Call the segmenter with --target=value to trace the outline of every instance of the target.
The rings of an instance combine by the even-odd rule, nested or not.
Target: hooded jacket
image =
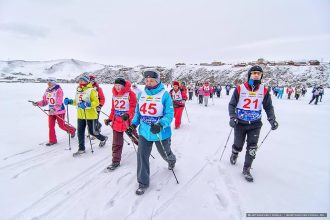
[[[129,127],[134,116],[136,104],[137,101],[135,93],[131,90],[131,85],[130,81],[126,80],[125,81],[125,85],[123,89],[118,92],[113,86],[112,90],[112,95],[113,95],[112,99],[112,103],[111,112],[109,118],[112,122],[112,127],[115,131],[122,132],[126,131],[128,127]],[[115,111],[115,105],[122,105],[119,103],[115,103],[114,98],[114,97],[118,96],[122,96],[126,94],[127,92],[128,94],[129,105],[129,109],[127,112],[123,112],[123,114],[126,113],[129,115],[129,119],[127,121],[123,121],[121,117],[122,116],[116,116]]]

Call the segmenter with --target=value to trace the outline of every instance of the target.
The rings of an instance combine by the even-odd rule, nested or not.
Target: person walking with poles
[[[153,143],[155,143],[158,151],[162,157],[168,164],[168,169],[172,171],[175,177],[174,169],[176,161],[176,157],[173,153],[170,146],[171,144],[171,123],[173,119],[174,113],[172,101],[170,94],[165,89],[160,80],[160,73],[156,70],[147,70],[144,72],[145,88],[142,93],[138,98],[135,114],[131,125],[128,131],[133,132],[139,125],[139,140],[137,156],[137,180],[139,185],[136,191],[136,195],[142,195],[149,186],[150,178],[150,170],[149,159]]]
[[[180,83],[177,81],[173,81],[173,89],[170,90],[170,94],[172,98],[173,102],[174,111],[175,123],[175,129],[179,129],[181,125],[181,120],[183,111],[185,107],[185,103],[187,99],[187,97],[186,93],[184,89],[180,88]]]
[[[108,119],[104,119],[105,125],[109,125],[112,121],[113,136],[112,151],[112,164],[106,168],[111,171],[115,169],[120,166],[122,152],[124,141],[123,135],[129,126],[133,118],[135,112],[136,102],[136,97],[135,93],[131,89],[131,82],[122,78],[117,78],[112,89],[112,103],[111,112]]]
[[[49,142],[45,144],[47,145],[45,146],[50,146],[55,144],[57,143],[57,139],[55,129],[55,125],[56,121],[61,129],[69,133],[70,133],[72,138],[76,135],[75,134],[76,129],[72,126],[66,123],[65,122],[65,108],[63,104],[63,91],[61,87],[57,83],[56,78],[52,77],[47,78],[47,83],[48,87],[45,92],[43,96],[41,101],[33,102],[31,103],[35,106],[43,107],[44,106],[48,105],[49,109],[48,117],[49,135]]]
[[[228,106],[230,119],[229,125],[234,129],[234,142],[232,146],[232,153],[230,159],[230,163],[234,165],[237,161],[238,155],[242,150],[244,145],[245,139],[247,139],[247,145],[243,170],[243,175],[247,181],[252,182],[253,178],[250,172],[253,160],[255,159],[260,131],[262,126],[261,118],[262,106],[265,111],[272,130],[276,130],[278,127],[270,94],[267,88],[260,83],[263,76],[263,69],[259,66],[252,66],[248,72],[248,81],[236,87],[230,101]]]
[[[97,128],[97,124],[98,114],[95,108],[99,106],[99,101],[96,90],[93,87],[88,76],[81,76],[79,79],[79,84],[76,90],[76,94],[75,99],[71,99],[67,98],[64,99],[64,105],[72,105],[77,106],[77,113],[78,121],[77,119],[78,129],[78,138],[79,148],[77,152],[72,155],[75,157],[85,153],[85,131],[86,125],[88,130],[90,143],[92,152],[93,152],[92,144],[90,139],[91,135],[95,136],[99,141],[100,139],[99,147],[103,147],[106,143],[108,137],[103,135],[98,132]]]

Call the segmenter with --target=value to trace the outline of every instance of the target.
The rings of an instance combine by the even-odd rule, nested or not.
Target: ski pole
[[[259,146],[259,147],[256,148],[259,149],[265,140],[268,136],[272,130],[271,128],[264,138]]]
[[[106,116],[108,117],[110,116],[101,110],[100,112]]]
[[[75,127],[63,119],[59,117],[56,115],[55,114],[56,117],[69,125],[73,127]],[[50,115],[45,112],[49,111],[50,110],[45,110],[41,108],[41,107],[37,105],[38,108],[42,111],[48,116]],[[34,101],[28,100],[28,102],[35,103]]]
[[[125,131],[126,134],[130,139],[131,140],[136,153],[137,153],[136,147],[134,141],[133,142],[132,138],[136,138],[134,139],[138,141],[138,138],[132,134],[131,133],[132,139]],[[129,127],[127,123],[125,123],[126,125],[126,129],[130,128]],[[154,159],[156,158],[150,153],[150,156]]]
[[[44,110],[38,105],[36,105],[40,110],[48,116],[50,115],[46,113],[45,110]],[[28,102],[35,103],[34,101],[28,100]]]
[[[89,127],[86,115],[86,109],[82,109],[84,110],[85,122],[87,126],[89,136],[89,140],[91,148],[91,152],[93,153],[94,152],[93,149],[92,145],[91,136],[89,129]],[[83,100],[82,102],[84,102]]]
[[[231,129],[226,142],[223,150],[221,155],[220,160],[220,162],[222,158],[225,150],[230,137],[233,129],[232,127]]]
[[[69,149],[71,152],[71,136],[69,130],[68,130],[69,144]],[[67,119],[69,125],[69,109],[67,104],[67,110],[66,108],[67,112]]]
[[[41,108],[41,107],[37,105],[36,107],[38,107],[42,112],[48,116],[51,116],[45,111],[49,111],[50,110],[45,110]],[[35,103],[34,101],[28,100],[28,102]],[[59,117],[56,116],[58,115],[55,115],[58,119]],[[55,122],[58,124],[58,123],[56,120]],[[64,119],[60,118],[61,119],[63,120]]]
[[[190,123],[190,121],[187,110],[186,106],[184,106],[187,118],[189,123]]]
[[[156,134],[161,145],[164,153],[167,159],[168,162],[169,160],[168,156],[165,150],[165,148],[158,133]],[[171,169],[176,180],[177,184],[179,184],[178,180],[175,174],[174,169]]]
[[[109,117],[109,115],[102,111],[100,111],[101,113],[108,117]],[[123,137],[124,142],[125,142],[129,145],[131,144],[124,138]],[[113,130],[112,126],[113,125],[110,126]]]

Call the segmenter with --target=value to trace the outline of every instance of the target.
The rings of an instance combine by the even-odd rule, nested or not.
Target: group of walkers
[[[137,146],[137,179],[138,185],[136,195],[142,195],[149,186],[150,182],[150,167],[149,160],[154,142],[160,155],[167,163],[168,169],[172,171],[176,179],[174,171],[176,161],[176,157],[171,149],[172,128],[171,124],[174,118],[174,129],[180,129],[182,115],[186,107],[186,101],[192,100],[195,92],[198,103],[207,107],[214,96],[221,97],[222,88],[220,84],[212,86],[207,79],[203,83],[189,84],[181,83],[176,80],[172,82],[172,89],[168,92],[160,79],[160,72],[155,69],[147,69],[143,73],[145,87],[141,91],[136,83],[132,83],[127,79],[120,77],[116,78],[112,89],[111,108],[108,114],[102,111],[106,99],[102,89],[97,82],[96,75],[83,75],[79,77],[77,88],[73,98],[64,98],[63,91],[55,78],[49,78],[47,82],[48,86],[41,101],[33,101],[32,104],[39,107],[48,106],[49,110],[42,110],[48,115],[49,133],[49,142],[45,145],[50,146],[57,143],[55,128],[56,121],[60,128],[68,133],[69,139],[75,137],[76,131],[78,138],[78,150],[72,156],[78,157],[86,153],[85,140],[85,131],[87,126],[88,136],[92,151],[91,139],[96,138],[99,142],[99,147],[105,147],[108,137],[101,133],[102,124],[99,120],[101,114],[108,116],[104,121],[104,126],[110,126],[112,130],[112,163],[105,169],[113,171],[120,167],[125,133],[132,140],[132,144]],[[271,89],[262,84],[263,70],[260,66],[254,66],[249,69],[246,82],[235,87],[228,106],[229,114],[229,124],[234,132],[234,142],[232,146],[232,151],[229,161],[234,166],[242,149],[246,140],[247,143],[244,166],[242,172],[246,181],[253,182],[253,177],[250,171],[258,149],[258,142],[262,124],[262,107],[273,130],[278,128],[270,93]],[[68,106],[75,106],[77,110],[77,129],[69,123]],[[300,95],[304,96],[307,90],[303,87],[296,87],[294,91],[289,86],[287,90],[288,98],[295,92],[295,98],[298,99]],[[320,102],[324,91],[322,87],[314,87],[313,92],[313,98],[310,103],[315,99],[316,105],[320,96]],[[275,96],[282,98],[284,88],[275,86],[272,90]],[[232,87],[226,84],[225,89],[228,96]]]

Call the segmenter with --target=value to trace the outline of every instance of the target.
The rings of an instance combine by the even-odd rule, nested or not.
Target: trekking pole
[[[225,150],[230,137],[233,129],[232,127],[231,129],[226,142],[223,150],[219,161],[221,161],[222,158]]]
[[[69,129],[68,129],[69,144],[69,149],[71,152],[71,135],[69,131]],[[66,108],[67,112],[67,117],[68,125],[69,123],[69,109],[67,104],[67,110]],[[68,126],[68,128],[69,128],[69,124]]]
[[[108,117],[110,116],[101,110],[100,112],[106,116]]]
[[[264,138],[259,146],[259,147],[256,148],[259,149],[265,140],[268,136],[272,130],[271,128]]]
[[[167,159],[168,162],[169,160],[169,159],[164,147],[164,146],[158,133],[156,134],[161,145],[165,155]],[[174,169],[171,169],[176,180],[177,184],[179,184],[178,180],[175,174]]]
[[[87,126],[89,136],[88,134],[89,138],[89,140],[91,148],[91,152],[93,153],[94,152],[93,149],[92,145],[91,136],[89,129],[89,127],[86,115],[86,109],[82,109],[84,110],[85,122]],[[82,102],[84,102],[83,100]]]
[[[37,107],[48,116],[50,115],[45,112],[50,110],[46,110],[42,109],[39,105],[35,106]],[[74,126],[70,124],[66,121],[63,119],[59,117],[56,116],[58,115],[55,115],[56,117],[60,119],[64,122],[65,122],[69,125],[73,127],[74,127]],[[28,102],[35,103],[34,101],[28,100]]]
[[[109,115],[102,111],[100,111],[101,113],[108,117],[109,117]],[[123,139],[129,146],[130,144],[124,137]],[[112,126],[113,125],[110,126],[113,130]]]
[[[138,141],[138,138],[132,134],[130,135],[132,136],[131,138],[129,134],[128,136],[128,133],[125,132],[126,134],[130,139],[131,140],[136,153],[137,153],[136,146],[133,140],[131,139],[135,138],[136,141]],[[150,156],[154,159],[156,158],[150,153]],[[126,129],[128,129],[129,128],[128,124],[124,123],[126,124]]]
[[[38,105],[36,105],[40,110],[48,116],[50,115],[48,114],[47,114],[45,110],[44,110]],[[35,103],[34,101],[28,100],[28,102]]]
[[[184,107],[189,124],[190,122],[190,121],[187,110],[186,106],[184,106]]]
[[[38,107],[42,112],[48,116],[51,116],[45,111],[49,111],[50,110],[45,110],[41,108],[41,107],[37,105],[36,107]],[[34,101],[28,100],[28,102],[35,103]],[[60,118],[62,121],[63,119],[59,117],[57,117],[57,114],[56,116],[55,114],[56,118]],[[58,124],[58,123],[56,120],[55,122]]]

